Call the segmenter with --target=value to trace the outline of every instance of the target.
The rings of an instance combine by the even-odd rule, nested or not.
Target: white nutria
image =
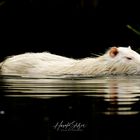
[[[44,76],[48,75],[73,74],[78,74],[87,75],[98,76],[114,74],[140,74],[140,55],[129,47],[111,47],[104,55],[97,57],[93,58],[92,56],[91,58],[75,59],[69,58],[57,55],[46,52],[40,53],[26,53],[18,55],[13,56],[8,58],[2,62],[1,61],[0,67],[2,76],[3,75],[33,75],[40,75]]]

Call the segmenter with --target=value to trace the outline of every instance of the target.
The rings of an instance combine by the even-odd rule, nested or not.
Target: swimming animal
[[[98,76],[107,75],[126,74],[130,75],[135,74],[140,74],[140,55],[129,47],[112,47],[108,49],[106,53],[100,56],[96,57],[92,57],[80,59],[75,59],[53,54],[47,52],[37,53],[26,53],[13,56],[9,57],[2,62],[0,64],[0,70],[2,75],[40,75],[44,76],[49,75],[74,74]]]

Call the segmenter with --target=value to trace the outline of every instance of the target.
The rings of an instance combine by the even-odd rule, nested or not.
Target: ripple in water
[[[140,100],[140,76],[118,76],[102,77],[98,77],[75,75],[49,75],[45,77],[30,77],[22,76],[24,77],[16,76],[10,76],[6,75],[8,76],[2,76],[1,79],[1,90],[4,91],[4,96],[7,97],[28,97],[35,98],[48,99],[56,97],[71,96],[85,96],[96,99],[102,99],[106,104],[105,109],[100,112],[104,114],[107,115],[135,115],[140,113],[139,107],[138,107],[140,103],[139,98]]]

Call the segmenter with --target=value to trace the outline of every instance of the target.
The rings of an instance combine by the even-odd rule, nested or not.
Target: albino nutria
[[[140,74],[140,55],[129,47],[111,47],[104,55],[93,58],[94,57],[88,58],[78,59],[74,59],[61,56],[52,54],[47,52],[39,53],[27,53],[13,56],[8,58],[2,62],[0,63],[1,73],[3,75],[40,75],[44,76],[49,75],[55,74],[53,75],[68,74],[79,74],[97,76],[115,74]]]

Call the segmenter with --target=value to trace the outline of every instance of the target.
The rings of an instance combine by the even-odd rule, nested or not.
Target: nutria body
[[[93,58],[75,59],[65,57],[45,52],[41,53],[27,53],[13,56],[6,59],[0,64],[1,72],[2,75],[42,75],[44,76],[53,74],[57,75],[58,74],[76,74],[91,75],[95,76],[100,75],[121,74],[140,74],[140,55],[129,47],[111,47],[104,55],[97,57]]]

